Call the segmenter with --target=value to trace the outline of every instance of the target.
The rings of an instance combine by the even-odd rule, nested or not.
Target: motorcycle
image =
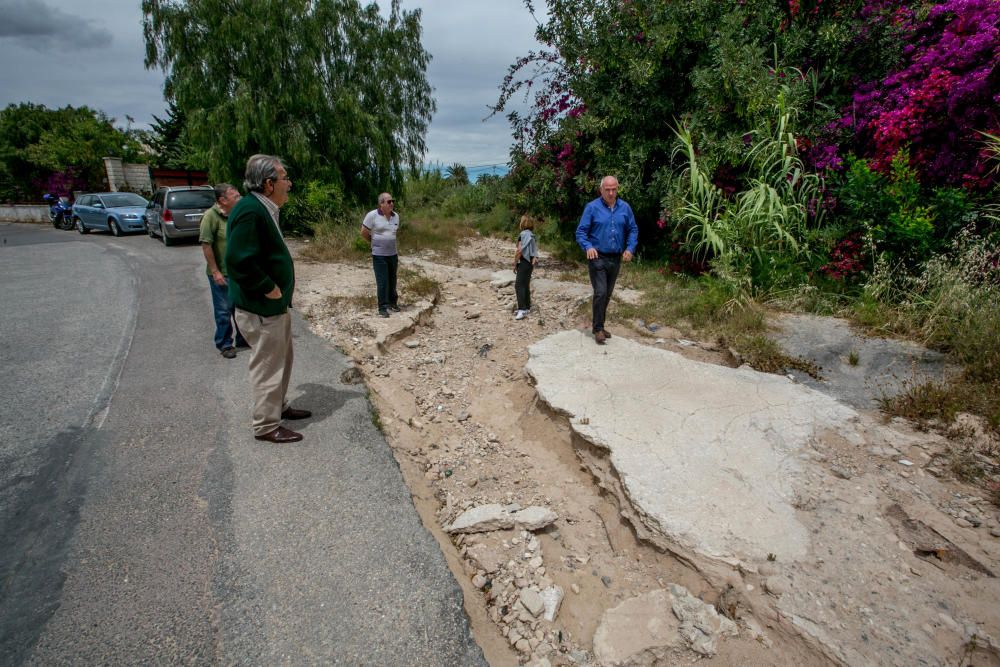
[[[43,199],[49,206],[49,217],[54,227],[64,230],[71,230],[74,226],[72,218],[72,208],[66,196],[56,197],[50,194],[44,194]]]

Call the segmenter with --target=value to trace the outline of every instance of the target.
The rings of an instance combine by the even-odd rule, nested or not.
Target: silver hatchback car
[[[160,237],[164,245],[170,246],[177,240],[185,238],[195,238],[199,236],[200,224],[203,213],[215,203],[214,189],[209,185],[203,186],[173,186],[160,188],[155,192],[146,209],[144,217],[146,231],[151,238]]]

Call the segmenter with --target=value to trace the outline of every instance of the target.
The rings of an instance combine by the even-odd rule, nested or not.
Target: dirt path
[[[384,321],[359,304],[375,291],[370,265],[317,264],[298,259],[297,307],[311,321],[312,329],[352,356],[368,388],[383,430],[396,455],[423,521],[436,538],[463,589],[475,636],[492,665],[538,664],[565,665],[591,663],[594,634],[605,611],[628,599],[677,582],[697,597],[721,607],[720,590],[687,564],[638,540],[611,496],[603,492],[577,455],[580,447],[564,417],[542,407],[523,370],[530,344],[560,330],[589,327],[589,317],[580,304],[589,303],[589,284],[554,280],[564,269],[543,258],[533,280],[535,308],[525,321],[513,321],[511,247],[494,239],[476,238],[452,261],[437,264],[432,256],[401,258],[403,266],[436,280],[441,288],[436,302],[416,300],[403,291],[404,312]],[[775,623],[719,643],[718,653],[704,661],[712,665],[834,664],[817,649]],[[558,516],[556,523],[533,533],[516,529],[452,536],[442,530],[467,508],[488,504],[550,507]],[[731,355],[708,344],[692,344],[667,327],[652,333],[615,320],[613,312],[608,325],[613,335],[637,339],[706,362],[728,365]],[[543,590],[557,585],[566,594],[554,622],[528,613],[516,603],[523,588]],[[972,502],[978,516],[989,509]]]

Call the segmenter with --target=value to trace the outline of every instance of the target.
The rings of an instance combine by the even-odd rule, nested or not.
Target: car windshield
[[[131,193],[118,193],[109,195],[103,195],[101,198],[106,208],[133,207],[143,207],[147,205],[147,200],[137,194]]]
[[[169,197],[167,208],[174,209],[206,209],[212,206],[215,201],[213,190],[195,190],[191,191],[179,191],[171,193]]]

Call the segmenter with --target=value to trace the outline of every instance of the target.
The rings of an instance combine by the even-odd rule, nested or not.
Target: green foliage
[[[93,189],[101,189],[105,181],[103,157],[120,157],[127,161],[137,161],[144,158],[142,147],[136,138],[134,130],[115,128],[113,120],[102,112],[83,107],[76,108],[69,106],[59,109],[49,109],[42,105],[24,103],[7,106],[0,113],[0,200],[39,200],[51,173],[72,171],[84,186]]]
[[[467,216],[471,214],[481,214],[489,212],[499,203],[502,191],[502,184],[498,181],[480,181],[476,183],[453,188],[441,202],[441,210],[445,215],[454,216]]]
[[[475,219],[474,224],[477,231],[484,235],[493,236],[501,236],[510,235],[513,231],[517,229],[517,218],[509,208],[503,204],[498,202],[491,209]]]
[[[167,118],[162,119],[154,115],[151,134],[149,143],[153,150],[157,166],[172,169],[201,169],[187,136],[186,117],[173,101],[168,101]]]
[[[822,192],[822,182],[816,174],[808,173],[799,157],[795,137],[791,125],[795,113],[785,105],[784,96],[780,94],[773,110],[776,118],[771,125],[746,135],[751,146],[741,158],[740,166],[745,172],[742,189],[729,198],[704,169],[689,129],[683,125],[676,131],[680,144],[674,152],[688,163],[679,185],[682,192],[680,204],[673,217],[674,223],[684,231],[684,241],[695,257],[709,258],[715,275],[747,291],[757,288],[788,287],[780,282],[789,276],[794,276],[793,285],[801,282],[804,268],[812,259],[808,241],[810,224],[817,228],[822,220],[823,211],[818,205]]]
[[[409,172],[403,186],[401,199],[408,209],[414,210],[440,206],[444,199],[451,191],[449,184],[439,171],[435,169],[430,170],[416,169]]]
[[[985,152],[993,166],[991,171],[992,175],[1000,173],[1000,136],[983,132],[985,147]],[[984,218],[994,224],[1000,223],[1000,185],[993,187],[992,195],[982,210]]]
[[[380,191],[398,189],[406,166],[416,167],[425,152],[424,135],[435,106],[425,74],[430,55],[421,46],[420,10],[402,11],[395,1],[384,18],[376,4],[363,5],[357,0],[250,0],[226,4],[203,2],[173,3],[142,0],[147,67],[161,66],[166,73],[164,94],[186,115],[187,138],[194,151],[194,159],[208,167],[212,179],[238,182],[248,156],[255,153],[281,154],[299,177],[334,184],[353,201],[372,201]]]
[[[490,225],[496,225],[499,221],[497,217],[506,219],[510,214],[503,202],[507,197],[510,190],[509,181],[503,178],[488,175],[481,177],[474,183],[457,183],[451,178],[444,178],[438,170],[420,170],[409,173],[402,191],[401,202],[411,214],[429,215],[463,219],[476,224],[490,217],[495,218]]]
[[[917,172],[909,164],[908,151],[899,151],[892,163],[890,173],[886,176],[872,170],[866,161],[848,157],[845,177],[837,192],[847,220],[870,237],[877,255],[884,255],[889,263],[901,262],[911,270],[942,248],[944,243],[977,217],[975,202],[962,190],[944,187],[926,191],[917,180]]]
[[[534,93],[534,105],[527,115],[509,113],[517,141],[512,151],[514,190],[523,197],[514,207],[562,221],[565,232],[603,174],[616,174],[638,218],[643,251],[670,248],[672,229],[655,227],[667,189],[682,166],[671,160],[676,141],[669,119],[679,118],[698,140],[700,168],[713,182],[721,171],[743,162],[745,128],[771,126],[774,102],[783,93],[789,108],[798,109],[795,134],[816,139],[849,101],[856,80],[877,77],[898,61],[901,50],[899,30],[890,22],[872,22],[859,12],[859,3],[824,2],[792,12],[792,3],[756,0],[734,3],[699,0],[684,2],[621,2],[617,0],[546,0],[546,17],[536,35],[549,49],[527,55],[512,65],[494,111],[500,113],[519,91]]]
[[[310,180],[303,183],[296,182],[294,188],[290,193],[288,203],[282,208],[281,215],[282,226],[288,233],[312,235],[316,229],[327,225],[343,218],[347,212],[344,195],[336,185]]]

